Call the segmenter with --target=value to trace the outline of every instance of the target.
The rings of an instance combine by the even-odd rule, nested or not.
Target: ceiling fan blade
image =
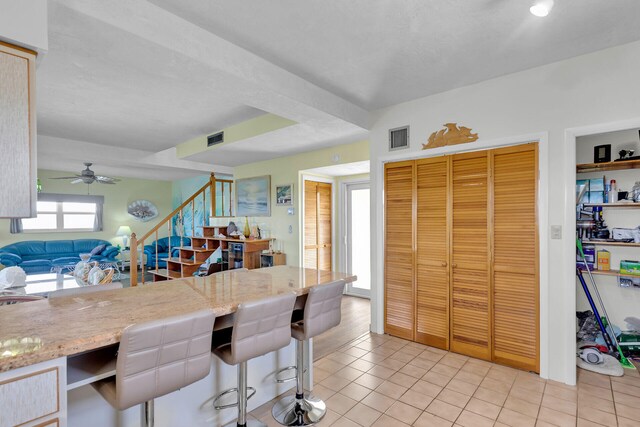
[[[95,182],[97,182],[101,184],[108,184],[115,185],[115,182],[109,181],[96,180]]]
[[[119,179],[114,178],[106,176],[95,176],[95,179],[101,182],[110,182],[112,183],[120,181]]]
[[[77,176],[65,177],[53,177],[49,179],[76,179],[80,177],[79,175],[75,175]]]
[[[76,184],[85,182],[84,181],[84,180],[80,178],[76,178],[78,179],[75,179],[69,182],[72,184]]]

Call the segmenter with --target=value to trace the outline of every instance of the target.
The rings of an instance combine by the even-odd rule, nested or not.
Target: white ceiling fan
[[[74,176],[64,177],[56,177],[50,179],[71,179],[70,184],[76,184],[83,183],[88,185],[97,182],[103,184],[114,184],[121,180],[106,176],[96,175],[95,172],[90,169],[91,163],[84,163],[86,169],[82,170],[80,174]]]

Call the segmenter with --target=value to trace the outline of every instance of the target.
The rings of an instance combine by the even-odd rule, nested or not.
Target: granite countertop
[[[258,270],[231,272],[199,278],[187,278],[146,284],[135,287],[82,295],[57,298],[0,307],[0,372],[57,358],[80,353],[118,343],[123,329],[129,325],[187,313],[207,308],[213,309],[218,317],[233,313],[240,303],[292,291],[299,295],[306,294],[311,287],[342,279],[348,282],[354,281],[356,277],[347,274],[285,266],[277,266]]]

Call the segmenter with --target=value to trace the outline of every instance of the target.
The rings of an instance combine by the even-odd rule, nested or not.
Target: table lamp
[[[121,237],[122,235],[124,248],[126,248],[128,243],[128,237],[131,235],[132,231],[130,227],[125,225],[118,227],[118,229],[116,235]]]

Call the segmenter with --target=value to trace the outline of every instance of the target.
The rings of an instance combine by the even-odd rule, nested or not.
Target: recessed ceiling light
[[[539,0],[541,1],[536,1],[536,3],[530,7],[530,12],[534,15],[538,17],[546,17],[550,12],[554,5],[554,0]]]

